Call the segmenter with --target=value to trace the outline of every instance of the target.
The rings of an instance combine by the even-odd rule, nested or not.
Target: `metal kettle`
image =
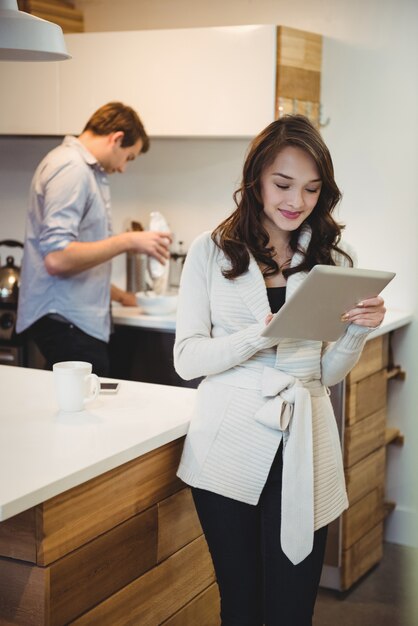
[[[0,267],[0,303],[17,303],[19,286],[20,286],[20,267],[15,264],[13,256],[7,256],[6,261],[6,265]],[[11,240],[0,241],[0,246],[15,247],[23,248],[23,244],[17,241]]]

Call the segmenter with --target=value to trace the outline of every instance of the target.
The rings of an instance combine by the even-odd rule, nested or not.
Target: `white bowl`
[[[163,295],[159,295],[152,291],[140,292],[135,293],[137,305],[141,308],[143,313],[150,315],[163,315],[171,313],[175,311],[177,306],[177,293],[167,293]]]

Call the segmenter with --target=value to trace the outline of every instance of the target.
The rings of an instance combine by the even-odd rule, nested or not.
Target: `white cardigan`
[[[174,354],[175,369],[186,380],[204,376],[197,393],[197,398],[177,475],[188,484],[251,504],[257,503],[282,437],[285,444],[289,434],[287,424],[270,424],[260,416],[266,405],[266,394],[262,390],[265,374],[287,375],[287,379],[317,391],[311,394],[311,436],[313,448],[314,528],[318,529],[335,519],[348,506],[339,437],[330,400],[325,388],[342,380],[358,360],[370,329],[350,324],[338,342],[327,345],[317,341],[266,338],[259,336],[270,310],[264,279],[255,259],[250,255],[249,270],[234,280],[223,278],[222,269],[231,266],[229,261],[211,239],[210,233],[204,233],[194,241],[188,253],[182,274],[179,296]],[[287,280],[286,298],[290,296],[307,274],[299,271]],[[306,226],[300,237],[299,246],[306,250],[310,237],[310,229]],[[335,254],[336,264],[347,264],[346,257]],[[292,267],[301,261],[301,253],[294,253]],[[295,402],[293,419],[298,418]]]

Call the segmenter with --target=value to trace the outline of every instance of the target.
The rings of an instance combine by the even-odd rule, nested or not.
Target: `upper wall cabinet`
[[[79,132],[92,112],[107,101],[121,100],[137,110],[149,134],[156,136],[237,136],[254,134],[274,118],[275,67],[276,51],[276,26],[248,26],[128,32],[96,33],[66,36],[66,43],[73,59],[60,67],[60,107],[62,132]]]
[[[58,62],[16,62],[0,61],[0,83],[1,87],[0,110],[0,134],[47,135],[59,134],[58,114],[59,110],[58,85]]]
[[[71,34],[65,37],[72,60],[50,64],[0,63],[0,80],[11,86],[0,104],[0,133],[50,134],[79,134],[91,114],[102,104],[114,100],[125,102],[137,110],[150,136],[215,137],[253,136],[275,118],[287,112],[301,112],[318,121],[322,37],[317,35],[283,27],[261,25],[183,29]]]

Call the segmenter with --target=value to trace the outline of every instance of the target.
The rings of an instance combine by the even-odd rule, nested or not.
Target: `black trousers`
[[[73,360],[92,362],[92,371],[99,376],[109,376],[110,367],[109,363],[108,344],[85,333],[73,324],[59,321],[44,316],[32,325],[27,331],[28,335],[36,344],[47,362],[47,366],[50,370],[55,362]]]
[[[194,501],[209,548],[213,562],[220,593],[222,626],[303,626],[311,626],[324,556],[327,533],[327,526],[315,532],[313,552],[303,561],[295,567],[283,552],[280,543],[282,468],[282,446],[280,446],[258,504],[253,506],[200,489],[192,488]]]

